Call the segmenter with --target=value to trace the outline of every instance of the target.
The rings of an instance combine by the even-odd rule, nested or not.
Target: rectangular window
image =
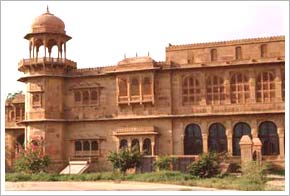
[[[41,107],[42,105],[42,93],[36,92],[31,93],[32,95],[32,106],[35,107]]]

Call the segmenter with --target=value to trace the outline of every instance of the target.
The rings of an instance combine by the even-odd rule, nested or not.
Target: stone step
[[[73,163],[69,162],[71,163],[61,171],[60,174],[80,174],[84,172],[89,166],[89,164],[85,161],[77,161],[77,163]]]

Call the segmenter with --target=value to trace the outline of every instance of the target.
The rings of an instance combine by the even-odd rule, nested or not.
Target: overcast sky
[[[289,2],[173,2],[77,2],[49,2],[45,1],[37,2],[1,2],[1,80],[2,99],[9,93],[24,89],[24,85],[16,81],[23,74],[17,70],[17,63],[23,58],[29,58],[28,41],[22,38],[29,32],[34,18],[46,12],[46,8],[48,4],[50,12],[64,21],[66,31],[72,38],[67,45],[67,58],[77,62],[78,68],[114,65],[123,58],[125,52],[127,57],[134,57],[137,51],[138,56],[146,56],[149,50],[151,57],[157,61],[165,61],[165,48],[169,44],[186,44],[200,42],[219,41],[246,38],[280,35],[289,35]]]

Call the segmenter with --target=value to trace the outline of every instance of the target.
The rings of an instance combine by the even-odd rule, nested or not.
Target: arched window
[[[281,78],[282,86],[281,84],[282,92],[282,98],[284,102],[285,100],[285,70],[283,70],[281,74]]]
[[[127,79],[121,78],[119,80],[119,96],[127,96]]]
[[[183,78],[182,91],[182,96],[183,104],[199,104],[199,103],[201,96],[201,91],[200,86],[198,80],[191,76],[190,76]]]
[[[74,95],[75,102],[81,102],[81,95],[80,91],[76,91],[75,90]]]
[[[233,141],[233,155],[237,155],[238,157],[241,153],[240,150],[240,146],[239,144],[240,140],[243,135],[249,135],[251,138],[251,130],[250,126],[247,123],[241,122],[239,123],[238,123],[234,126]]]
[[[83,144],[83,150],[85,151],[89,151],[90,149],[90,142],[88,141],[84,141]]]
[[[146,138],[143,143],[143,153],[146,155],[151,155],[152,154],[151,149],[151,140],[148,138]]]
[[[217,49],[211,49],[210,54],[211,52],[211,61],[217,61]]]
[[[245,74],[239,73],[235,73],[231,78],[230,86],[231,90],[230,89],[231,99],[231,103],[248,103],[250,100],[249,81],[249,79]]]
[[[96,89],[92,89],[91,92],[91,102],[96,103],[98,98],[98,93]]]
[[[240,46],[239,46],[235,48],[235,59],[238,60],[242,59],[242,50]]]
[[[263,72],[258,75],[256,85],[256,101],[259,102],[270,102],[274,101],[275,97],[275,88],[274,75],[270,72]]]
[[[11,111],[10,114],[10,120],[13,121],[15,117],[14,111]]]
[[[88,90],[84,90],[83,93],[83,104],[88,104],[89,102],[89,94]]]
[[[20,135],[17,137],[17,141],[23,148],[24,146],[25,136],[24,133]]]
[[[131,148],[132,150],[136,150],[140,152],[140,148],[139,141],[138,139],[133,139],[132,141]]]
[[[184,154],[187,155],[197,155],[201,153],[202,153],[203,149],[202,138],[201,131],[199,126],[195,124],[191,124],[187,126],[185,130],[184,143]]]
[[[92,150],[91,148],[92,151],[97,151],[98,149],[98,142],[96,141],[92,141],[91,146]]]
[[[208,143],[208,147],[209,151],[212,151],[220,153],[221,152],[226,152],[227,150],[227,138],[225,133],[225,129],[223,125],[219,123],[215,123],[211,125],[209,129]]]
[[[266,44],[262,44],[260,50],[261,55],[262,59],[263,57],[267,57],[267,45]]]
[[[151,83],[151,79],[149,77],[145,77],[143,81],[143,95],[150,95],[152,94],[151,90],[152,91]]]
[[[206,96],[207,104],[223,104],[225,101],[225,91],[223,78],[219,77],[215,75],[214,75],[207,78],[206,87]]]
[[[119,150],[120,149],[124,149],[128,147],[128,143],[126,139],[122,139],[120,142]]]
[[[279,142],[278,138],[277,129],[276,125],[272,122],[268,121],[264,121],[266,122],[261,123],[259,127],[259,131],[258,136],[260,139],[262,143],[262,155],[278,155],[279,153]]]
[[[75,141],[75,151],[82,151],[82,145],[81,141]]]
[[[131,96],[139,96],[139,80],[137,78],[133,78],[131,81]]]

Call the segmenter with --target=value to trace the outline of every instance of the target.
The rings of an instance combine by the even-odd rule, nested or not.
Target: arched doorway
[[[221,152],[226,152],[227,150],[227,138],[225,132],[225,128],[222,124],[218,123],[215,123],[211,125],[209,129],[208,143],[208,147],[209,151],[220,153]]]
[[[196,124],[190,124],[186,127],[185,131],[184,144],[184,154],[187,155],[197,155],[201,153],[202,153],[203,149],[202,138],[200,127]]]
[[[278,155],[279,153],[279,143],[277,131],[277,127],[276,126],[273,122],[269,121],[265,121],[260,124],[259,129],[258,137],[259,137],[262,143],[262,155]]]
[[[242,122],[240,122],[235,125],[233,135],[233,155],[236,156],[240,156],[241,152],[240,151],[240,147],[239,143],[242,136],[245,135],[249,135],[251,138],[251,130],[250,126],[246,123]]]

